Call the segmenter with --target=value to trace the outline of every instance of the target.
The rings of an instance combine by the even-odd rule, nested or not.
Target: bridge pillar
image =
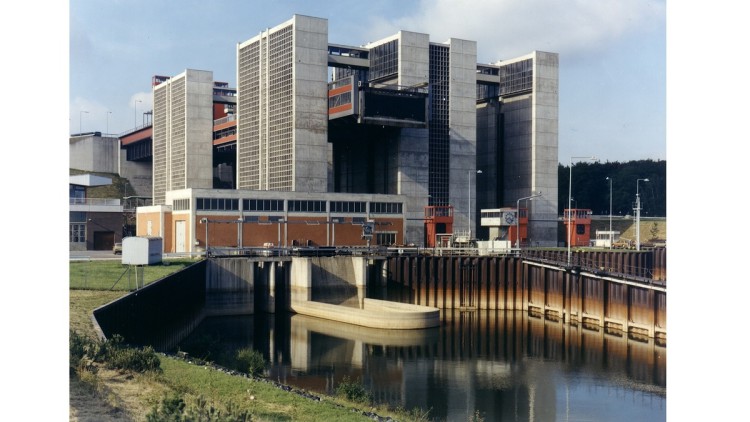
[[[268,271],[268,279],[267,284],[268,288],[267,295],[267,312],[271,313],[275,313],[276,311],[276,262],[271,262]]]
[[[291,278],[290,282],[291,290],[290,294],[292,303],[300,301],[311,301],[312,285],[312,261],[308,258],[302,258],[294,257],[292,260],[290,274],[291,272]]]

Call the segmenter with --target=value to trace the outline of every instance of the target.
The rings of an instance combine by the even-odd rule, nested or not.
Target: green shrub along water
[[[235,356],[236,362],[236,368],[238,371],[245,372],[253,376],[259,376],[263,375],[266,365],[262,354],[254,349],[244,348],[237,351]]]
[[[224,408],[218,408],[211,404],[202,396],[192,399],[185,400],[184,398],[176,394],[171,394],[164,397],[161,402],[153,407],[150,413],[146,415],[146,422],[184,421],[221,422],[244,422],[253,420],[252,416],[249,411],[242,409],[230,402]]]
[[[336,389],[336,394],[350,401],[366,404],[372,402],[372,394],[368,392],[362,383],[358,381],[353,381],[346,375]]]
[[[94,363],[103,364],[106,368],[131,371],[141,373],[150,372],[161,372],[160,359],[152,347],[135,348],[124,345],[122,337],[117,335],[108,340],[94,340],[80,335],[74,331],[70,331],[70,364],[72,369],[92,369]]]

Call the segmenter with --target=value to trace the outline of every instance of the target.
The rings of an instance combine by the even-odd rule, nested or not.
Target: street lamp
[[[82,130],[82,114],[84,113],[88,114],[90,112],[86,111],[83,111],[82,109],[79,114],[79,133],[83,133]]]
[[[471,177],[472,175],[470,171],[469,173],[469,182],[468,180],[469,188],[469,204],[468,225],[469,228],[468,233],[468,237],[467,241],[471,239],[471,228],[472,204],[472,198],[471,181]],[[476,170],[476,174],[482,174],[482,170]]]
[[[567,245],[567,265],[570,266],[571,262],[571,214],[572,192],[572,169],[573,161],[577,159],[582,160],[589,160],[594,162],[598,162],[597,158],[593,156],[589,157],[582,156],[570,157],[569,178],[569,185],[568,206]]]
[[[134,128],[138,127],[137,126],[137,118],[136,120],[137,112],[137,103],[143,102],[140,100],[135,100],[134,103]]]
[[[605,180],[609,180],[610,190],[609,198],[610,202],[609,215],[609,236],[610,240],[609,245],[609,249],[612,249],[613,238],[612,225],[612,178],[608,177],[607,176]]]
[[[543,194],[541,192],[537,192],[539,193],[533,195],[517,199],[517,206],[516,210],[517,214],[516,219],[516,228],[517,240],[516,245],[519,249],[520,250],[521,249],[520,238],[520,227],[519,223],[520,217],[520,201],[525,200],[533,199],[534,198],[539,197]]]
[[[109,115],[113,113],[111,111],[107,111],[106,114],[106,134],[109,134],[108,125],[108,123]]]
[[[640,181],[649,182],[648,177],[643,179],[637,179],[636,204],[635,208],[636,216],[636,250],[640,251],[640,212],[641,208],[639,192],[639,186],[638,184]]]

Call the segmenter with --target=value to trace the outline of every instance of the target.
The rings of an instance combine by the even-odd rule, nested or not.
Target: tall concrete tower
[[[327,73],[328,23],[326,19],[295,15],[292,19],[273,28],[266,30],[237,46],[237,188],[245,189],[314,192],[327,191],[328,161],[327,127],[328,121],[327,90]]]
[[[165,204],[165,192],[185,188],[211,188],[213,183],[211,138],[213,131],[213,72],[189,69],[184,72],[153,87],[153,205]]]

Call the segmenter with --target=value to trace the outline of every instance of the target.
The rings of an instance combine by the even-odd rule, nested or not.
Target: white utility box
[[[148,265],[162,263],[163,242],[161,237],[141,236],[137,237],[124,237],[122,243],[122,264],[133,265]]]

